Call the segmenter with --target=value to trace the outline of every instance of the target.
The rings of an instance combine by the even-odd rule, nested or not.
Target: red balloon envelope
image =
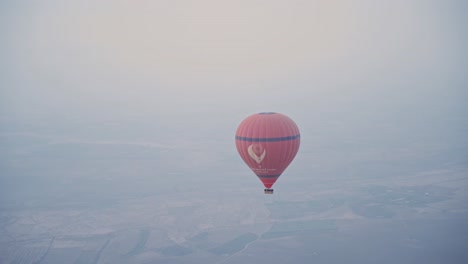
[[[270,112],[265,112],[252,115],[243,120],[239,126],[236,133],[236,147],[241,157],[262,182],[266,188],[270,189],[279,177],[292,161],[297,153],[300,145],[300,132],[293,120],[283,114]]]

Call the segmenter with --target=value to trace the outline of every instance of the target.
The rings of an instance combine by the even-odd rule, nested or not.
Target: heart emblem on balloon
[[[266,151],[262,145],[260,144],[253,144],[248,147],[248,152],[250,157],[255,160],[259,165],[265,157],[266,153]]]

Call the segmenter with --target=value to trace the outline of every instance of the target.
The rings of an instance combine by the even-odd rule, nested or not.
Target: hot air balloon
[[[242,159],[260,180],[265,185],[264,194],[273,194],[272,186],[292,161],[297,154],[300,144],[300,133],[298,128],[294,121],[285,115],[279,113],[269,112],[262,112],[264,113],[253,114],[242,121],[237,129],[235,139],[237,149]]]

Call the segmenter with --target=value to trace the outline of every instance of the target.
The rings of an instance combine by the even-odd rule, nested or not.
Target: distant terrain
[[[0,202],[0,263],[97,263],[258,263],[266,260],[270,263],[341,263],[348,261],[355,263],[461,263],[468,258],[468,211],[467,205],[468,168],[462,159],[453,163],[440,162],[438,155],[427,158],[424,150],[405,151],[407,157],[413,157],[412,163],[392,155],[394,167],[380,174],[372,168],[388,165],[388,156],[375,157],[372,153],[378,150],[368,148],[358,152],[323,148],[314,153],[303,152],[277,183],[274,195],[264,195],[261,184],[243,165],[232,149],[207,145],[166,146],[147,142],[101,142],[42,137],[37,135],[4,133],[0,136],[11,152],[3,156],[1,182],[3,186]],[[309,168],[300,168],[310,160]],[[212,156],[213,148],[220,151]],[[332,156],[334,165],[328,165]],[[349,167],[343,171],[340,165]]]

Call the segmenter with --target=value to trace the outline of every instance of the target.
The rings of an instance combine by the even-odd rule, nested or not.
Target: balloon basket
[[[273,194],[274,190],[272,189],[264,189],[264,194]]]

